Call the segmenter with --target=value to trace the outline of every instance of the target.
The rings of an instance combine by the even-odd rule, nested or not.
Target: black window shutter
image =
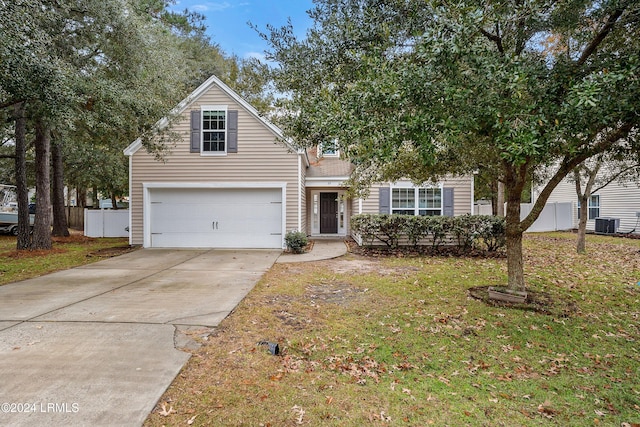
[[[379,187],[379,214],[390,214],[390,187]]]
[[[201,114],[200,110],[191,110],[190,127],[190,152],[195,153],[200,153],[201,135]]]
[[[454,217],[454,188],[447,187],[449,188],[443,188],[443,215],[445,216]]]
[[[227,132],[227,153],[238,153],[238,144],[237,140],[238,134],[238,110],[228,110],[228,114],[227,123],[228,127]]]

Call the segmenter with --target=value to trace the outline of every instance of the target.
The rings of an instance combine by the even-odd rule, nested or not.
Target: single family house
[[[391,213],[419,215],[459,215],[471,213],[473,208],[473,176],[451,178],[435,185],[415,186],[410,182],[381,183],[373,187],[367,199],[349,198],[345,182],[352,172],[352,165],[342,158],[331,143],[308,150],[298,149],[284,138],[280,129],[268,121],[236,93],[213,75],[177,106],[172,113],[179,118],[170,124],[172,131],[180,137],[162,162],[144,148],[141,140],[137,140],[123,151],[129,156],[130,214],[130,244],[152,248],[172,247],[181,248],[283,248],[286,231],[301,230],[313,237],[350,235],[350,216],[361,213]],[[162,119],[157,126],[167,125],[168,121]]]

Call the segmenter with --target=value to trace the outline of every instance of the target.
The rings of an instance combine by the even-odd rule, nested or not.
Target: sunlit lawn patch
[[[589,236],[587,255],[574,254],[572,233],[526,236],[526,277],[531,289],[573,304],[571,312],[543,313],[488,305],[469,296],[469,287],[502,284],[506,279],[505,259],[468,259],[452,257],[363,258],[350,255],[341,259],[305,264],[277,264],[267,273],[253,291],[223,323],[194,356],[159,403],[175,411],[165,417],[155,410],[146,425],[251,425],[318,425],[327,426],[400,425],[422,426],[429,425],[637,425],[640,421],[640,285],[640,241]],[[284,354],[277,358],[256,343],[262,340],[279,342]]]

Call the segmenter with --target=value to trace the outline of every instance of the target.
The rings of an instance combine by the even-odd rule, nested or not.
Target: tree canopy
[[[213,73],[266,108],[269,97],[262,97],[262,75],[254,71],[256,65],[225,54],[205,33],[204,16],[189,11],[175,12],[170,10],[173,0],[18,0],[0,3],[0,116],[0,158],[15,158],[14,178],[8,182],[18,184],[19,210],[26,215],[26,194],[30,168],[26,167],[27,162],[34,160],[39,215],[36,211],[36,225],[32,238],[26,225],[21,229],[18,249],[50,247],[49,201],[49,141],[63,159],[53,163],[54,168],[67,167],[68,173],[54,173],[54,178],[80,188],[92,187],[109,195],[126,195],[128,169],[121,151],[138,137],[143,137],[147,149],[157,154],[171,148],[150,138],[155,134],[154,124],[185,96]],[[56,181],[55,190],[62,191],[64,183]],[[56,197],[57,203],[63,203],[63,197]]]
[[[366,189],[371,182],[410,178],[417,182],[436,180],[446,174],[467,174],[484,168],[505,184],[507,195],[507,247],[510,289],[525,289],[522,261],[522,234],[538,216],[551,191],[574,167],[593,155],[619,147],[624,139],[626,152],[638,149],[638,140],[626,137],[640,122],[640,3],[631,0],[503,1],[462,1],[458,2],[395,0],[317,0],[310,14],[315,23],[303,40],[295,38],[292,27],[271,28],[262,36],[271,43],[268,59],[277,62],[272,74],[278,90],[288,96],[281,100],[283,110],[290,113],[279,122],[287,134],[303,144],[313,145],[327,138],[337,138],[342,152],[358,166],[352,180],[356,187]],[[557,165],[529,216],[521,221],[519,204],[523,192],[538,166]]]

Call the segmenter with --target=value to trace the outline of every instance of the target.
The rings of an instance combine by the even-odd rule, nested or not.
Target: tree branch
[[[573,177],[575,184],[575,188],[576,192],[578,195],[582,195],[581,182],[579,169],[575,168],[573,171]]]
[[[12,107],[20,103],[26,101],[23,99],[19,99],[21,100],[11,100],[4,103],[0,103],[0,109],[2,109]]]
[[[621,139],[626,137],[634,126],[630,123],[625,123],[608,134],[606,138],[602,138],[598,143],[593,146],[575,154],[571,157],[565,157],[559,168],[546,185],[541,192],[528,216],[521,221],[521,226],[524,231],[531,226],[546,203],[552,192],[561,181],[576,167],[585,160],[597,154],[604,152],[616,142]]]
[[[630,170],[640,168],[640,164],[636,164],[623,169],[615,174],[603,184],[596,188],[592,190],[592,194],[604,188],[616,180],[625,173]]]
[[[578,67],[583,65],[592,54],[596,51],[598,47],[603,41],[606,37],[613,29],[615,24],[620,17],[626,9],[627,5],[623,5],[618,9],[614,10],[614,11],[609,17],[607,21],[594,38],[585,49],[580,57],[577,61],[576,64]]]
[[[591,170],[587,168],[587,170],[589,174],[589,178],[585,188],[585,192],[584,195],[590,195],[597,191],[597,189],[593,191],[593,186],[595,183],[597,175],[602,165],[602,160],[598,160],[596,164],[592,170]]]
[[[525,17],[521,15],[518,20],[517,27],[516,50],[515,55],[520,56],[524,49],[526,44],[525,31]]]
[[[490,40],[494,42],[495,42],[499,52],[504,55],[504,48],[502,44],[502,40],[500,36],[490,33],[483,28],[480,27],[479,29],[482,34]]]

